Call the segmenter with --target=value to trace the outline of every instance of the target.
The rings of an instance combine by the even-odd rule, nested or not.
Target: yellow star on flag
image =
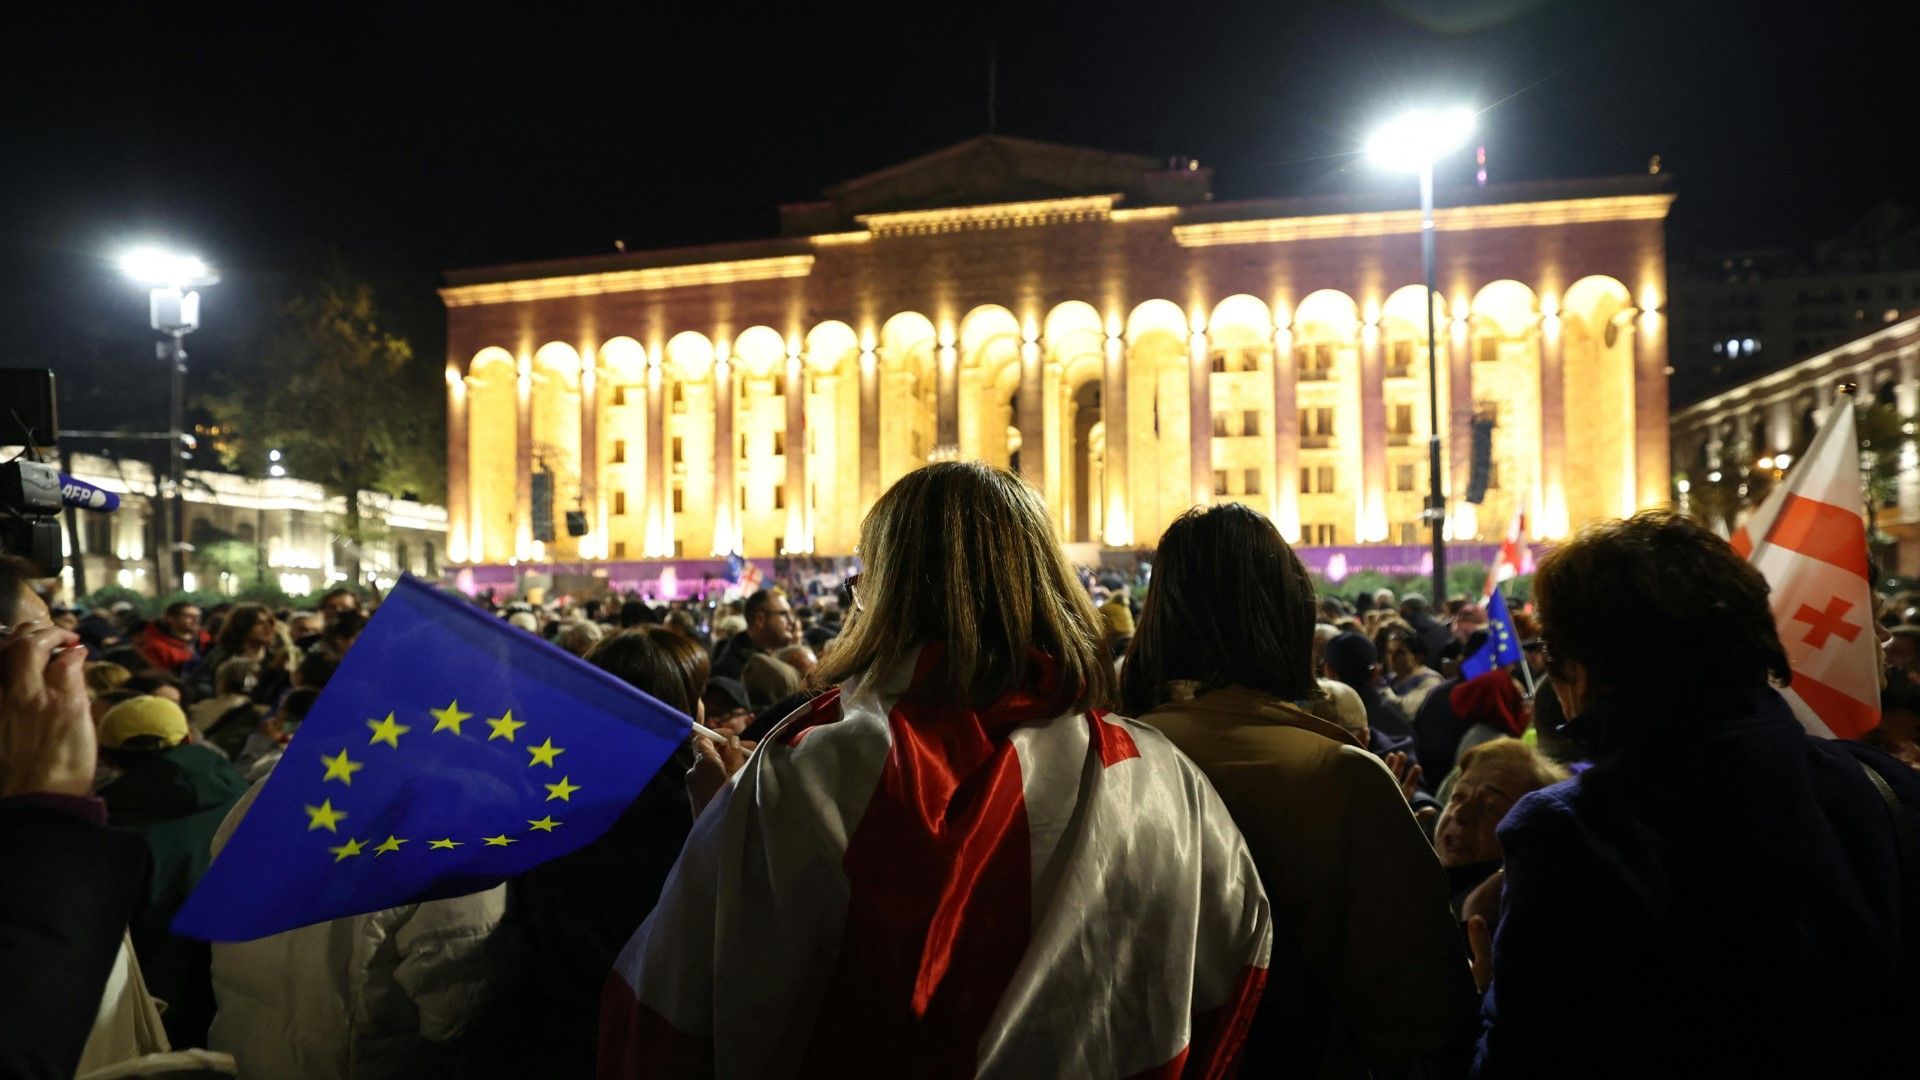
[[[322,782],[337,780],[350,786],[353,773],[364,767],[363,763],[355,762],[349,758],[345,747],[339,754],[334,756],[321,755],[321,760],[327,770]]]
[[[449,838],[442,838],[444,839],[430,840],[430,849],[445,849],[450,850],[461,846],[461,842],[455,841]]]
[[[562,780],[555,784],[547,784],[543,785],[549,793],[546,801],[557,799],[570,802],[570,795],[581,789],[579,785],[570,785],[569,777],[563,776]]]
[[[369,719],[366,723],[373,733],[370,739],[370,745],[385,742],[393,748],[398,749],[398,737],[410,731],[410,727],[396,723],[394,713],[390,712],[383,720],[377,721]]]
[[[457,699],[445,708],[428,710],[437,719],[433,732],[450,730],[457,736],[462,735],[461,723],[474,714],[459,710]]]
[[[543,764],[551,767],[555,766],[555,757],[559,754],[565,752],[564,748],[554,747],[550,737],[539,746],[526,748],[532,757],[528,767],[538,764]]]
[[[516,841],[502,834],[497,836],[484,838],[485,845],[490,846],[498,846],[505,847]]]
[[[376,857],[391,852],[397,852],[403,844],[410,841],[398,838],[390,834],[388,838],[375,848]]]
[[[550,832],[563,822],[554,821],[549,815],[537,820],[529,820],[528,824],[533,829],[539,831]]]
[[[309,817],[309,831],[323,828],[330,832],[337,833],[337,823],[348,815],[331,807],[330,798],[318,806],[307,805],[304,808]]]
[[[362,842],[349,838],[347,842],[341,846],[328,848],[328,852],[335,856],[336,863],[361,853],[364,846]]]
[[[525,722],[513,720],[512,710],[508,709],[500,718],[490,718],[486,721],[493,729],[487,741],[503,738],[510,742],[514,741],[514,732],[525,726]]]

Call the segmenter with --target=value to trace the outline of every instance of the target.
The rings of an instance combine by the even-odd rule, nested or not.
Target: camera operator
[[[47,606],[32,586],[43,574],[32,562],[0,554],[0,883],[0,1075],[27,1077],[73,1076],[93,1027],[131,915],[141,897],[149,857],[139,836],[108,831],[104,803],[88,794],[95,767],[96,745],[82,670],[86,655],[77,634],[53,625]]]

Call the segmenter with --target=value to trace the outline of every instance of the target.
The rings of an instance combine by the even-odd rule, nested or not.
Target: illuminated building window
[[[1393,342],[1390,348],[1386,373],[1387,377],[1405,377],[1410,375],[1413,361],[1414,344],[1410,341],[1403,340]]]
[[[672,440],[671,460],[674,465],[684,465],[684,437],[676,435]]]
[[[1306,467],[1300,470],[1300,492],[1307,494],[1332,494],[1335,490],[1335,470],[1332,466]]]
[[[1260,432],[1260,414],[1258,410],[1244,410],[1242,414],[1242,434],[1248,436],[1257,436]]]
[[[1227,370],[1226,353],[1215,351],[1211,357],[1211,371],[1214,373],[1225,373]]]
[[[739,497],[738,501],[740,510],[744,512],[747,508],[747,490],[744,485],[739,488]]]
[[[1300,408],[1299,415],[1300,445],[1305,448],[1326,448],[1332,446],[1334,430],[1334,409],[1330,407]]]
[[[1316,546],[1328,546],[1336,543],[1336,535],[1335,526],[1328,524],[1302,524],[1301,531],[1303,542]]]
[[[1410,464],[1396,464],[1394,471],[1393,490],[1399,492],[1410,492],[1415,490],[1416,476],[1415,465]]]
[[[1301,381],[1324,381],[1331,378],[1334,359],[1334,346],[1328,343],[1302,345],[1295,349],[1297,379]]]
[[[678,513],[684,513],[684,490],[682,486],[676,484],[673,489],[672,494],[672,504],[673,512]]]
[[[617,464],[626,463],[626,441],[623,439],[615,439],[612,445],[611,463]]]
[[[773,507],[776,510],[780,510],[785,508],[784,484],[774,486],[773,496],[774,494]]]
[[[785,436],[784,431],[774,431],[772,435],[773,442],[772,453],[776,455],[783,455],[785,452]]]
[[[748,443],[746,433],[742,432],[738,437],[738,441],[739,447],[738,452],[738,456],[742,458],[746,457],[748,452]]]
[[[624,406],[626,403],[626,385],[614,385],[612,392],[611,404],[617,406]]]
[[[1499,340],[1495,335],[1487,334],[1475,338],[1473,356],[1475,361],[1483,363],[1497,362],[1499,358]]]
[[[671,404],[677,409],[683,410],[685,405],[684,384],[679,382],[675,382],[672,389]]]
[[[1214,470],[1214,495],[1219,496],[1224,496],[1228,494],[1228,487],[1227,472],[1223,470]]]
[[[1259,494],[1261,489],[1260,469],[1248,469],[1244,471],[1243,484],[1243,490],[1245,494],[1252,495]]]
[[[1413,432],[1412,404],[1395,404],[1392,409],[1389,422],[1389,445],[1405,446],[1410,442]]]
[[[617,558],[625,558],[627,553],[627,545],[625,541],[617,541],[613,543],[613,555]]]
[[[1418,523],[1408,522],[1403,522],[1398,525],[1399,543],[1403,545],[1411,545],[1420,542],[1420,527]]]
[[[676,539],[673,543],[673,556],[676,558],[684,558],[684,541]]]
[[[616,515],[624,515],[626,512],[626,493],[623,491],[615,491],[613,497],[613,513]]]
[[[1476,419],[1483,419],[1490,422],[1497,427],[1500,419],[1500,402],[1493,399],[1483,399],[1475,402],[1474,413]]]
[[[1501,487],[1500,480],[1500,471],[1498,462],[1489,462],[1487,476],[1488,477],[1487,486],[1489,490],[1497,490]]]
[[[786,376],[784,372],[777,372],[773,374],[772,385],[772,394],[777,397],[786,395]]]
[[[1214,413],[1212,427],[1212,434],[1217,437],[1225,437],[1231,434],[1228,428],[1228,416],[1223,413]]]

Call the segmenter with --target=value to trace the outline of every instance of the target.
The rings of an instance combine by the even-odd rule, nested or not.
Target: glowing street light
[[[1443,531],[1446,503],[1441,474],[1441,440],[1439,423],[1437,341],[1434,313],[1435,299],[1435,227],[1433,213],[1433,166],[1438,160],[1465,147],[1474,130],[1475,114],[1471,108],[1463,107],[1413,110],[1381,126],[1366,142],[1367,158],[1379,168],[1397,172],[1418,172],[1421,204],[1421,239],[1426,298],[1429,365],[1428,391],[1430,415],[1429,461],[1430,471],[1430,501],[1425,513],[1431,532],[1434,603],[1446,602],[1446,555]]]
[[[174,582],[186,582],[185,553],[182,536],[184,507],[181,474],[183,450],[183,398],[186,357],[183,338],[199,326],[199,295],[196,288],[218,283],[219,278],[200,257],[148,245],[127,249],[116,262],[125,277],[149,289],[151,327],[168,338],[156,346],[160,358],[169,362],[171,383],[168,459],[168,476],[171,492],[165,524]]]

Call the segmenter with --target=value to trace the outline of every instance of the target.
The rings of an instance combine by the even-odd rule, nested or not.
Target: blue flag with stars
[[[1523,656],[1519,636],[1511,618],[1502,590],[1496,588],[1487,602],[1488,637],[1482,648],[1461,663],[1459,670],[1463,677],[1469,679],[1485,674],[1496,667],[1522,662]]]
[[[320,695],[252,805],[171,925],[176,934],[203,940],[247,940],[334,918],[479,891],[587,844],[604,833],[690,734],[692,719],[542,639],[408,577],[383,602]]]

